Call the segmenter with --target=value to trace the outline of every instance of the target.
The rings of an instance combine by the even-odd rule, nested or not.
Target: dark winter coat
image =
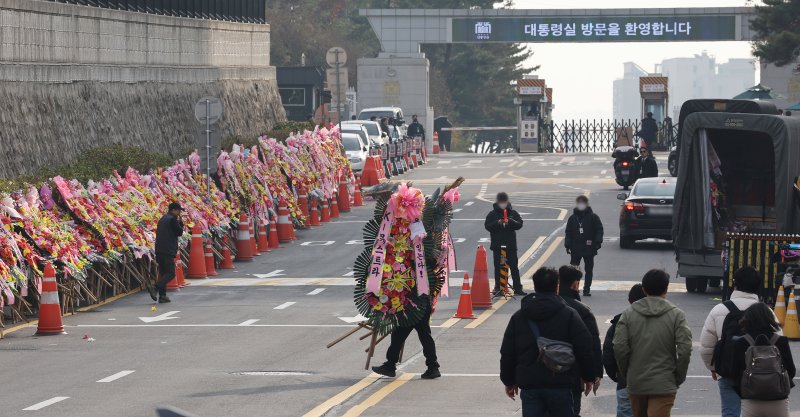
[[[424,137],[425,133],[425,129],[420,122],[416,121],[410,124],[407,129],[407,136],[412,137],[410,138],[418,137],[416,136]]]
[[[658,126],[656,121],[651,117],[645,117],[642,121],[641,128],[637,135],[644,139],[648,145],[655,142],[658,131]]]
[[[490,250],[500,250],[501,246],[506,246],[508,250],[517,250],[516,231],[522,228],[523,222],[518,212],[512,209],[511,203],[507,206],[508,224],[504,225],[497,222],[504,218],[503,211],[495,202],[492,211],[486,216],[485,225],[486,230],[490,232],[491,240]]]
[[[602,348],[603,364],[606,373],[613,381],[617,382],[617,390],[626,389],[626,382],[624,376],[619,373],[619,369],[614,355],[613,346],[613,341],[617,323],[622,315],[620,313],[612,318],[610,326],[606,333]]]
[[[584,324],[587,328],[592,338],[591,347],[593,358],[593,366],[594,376],[598,378],[602,378],[604,373],[603,370],[603,363],[602,350],[600,340],[599,330],[596,319],[589,306],[581,302],[579,292],[570,288],[561,288],[559,294],[565,301],[569,307],[573,308],[579,315]]]
[[[575,310],[569,307],[563,299],[554,293],[537,293],[525,297],[522,302],[522,308],[513,314],[505,331],[501,347],[500,378],[504,385],[509,386],[515,385],[523,389],[573,389],[577,378],[592,382],[595,373],[592,368],[591,335]],[[541,337],[570,343],[573,347],[577,365],[572,371],[561,374],[555,374],[538,362],[538,347],[532,330],[529,323],[531,320],[538,324]]]
[[[565,247],[572,252],[581,255],[591,255],[596,254],[597,250],[601,247],[603,241],[604,231],[602,223],[599,217],[592,211],[591,207],[587,207],[587,209],[583,211],[574,210],[567,222],[565,237]],[[586,245],[588,241],[592,241],[590,245]],[[584,233],[580,233],[582,228]]]
[[[732,368],[734,387],[737,394],[741,395],[740,386],[741,378],[746,368],[746,352],[750,345],[744,337],[739,337],[734,339],[733,358],[734,362]],[[791,387],[795,386],[793,379],[796,374],[796,369],[787,337],[780,336],[775,344],[781,355],[783,365],[789,376]],[[758,338],[758,334],[751,333],[750,335],[756,341],[756,345],[765,345],[764,341],[764,337]],[[765,336],[769,338],[773,336],[770,334]]]
[[[645,158],[641,157],[636,160],[636,168],[637,178],[649,178],[658,176],[658,168],[657,164],[655,160],[651,155]]]
[[[177,217],[167,212],[159,221],[157,225],[155,244],[155,253],[175,257],[178,251],[178,239],[183,233],[183,224]]]

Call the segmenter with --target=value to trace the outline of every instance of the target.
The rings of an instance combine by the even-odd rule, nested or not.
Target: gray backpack
[[[529,325],[534,335],[538,348],[539,354],[537,360],[547,369],[557,374],[569,372],[575,364],[576,360],[574,354],[573,347],[570,343],[541,337],[538,326],[534,321],[529,320]]]
[[[781,400],[788,398],[791,386],[789,376],[784,367],[780,351],[775,344],[780,336],[774,333],[768,340],[768,345],[756,345],[756,341],[762,338],[766,340],[767,336],[763,334],[759,335],[754,339],[747,334],[742,337],[750,344],[745,353],[745,369],[740,382],[741,398],[746,399],[765,401]]]

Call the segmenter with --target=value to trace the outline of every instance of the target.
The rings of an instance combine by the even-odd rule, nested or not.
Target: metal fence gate
[[[640,138],[634,135],[640,130],[641,121],[637,120],[570,120],[559,123],[550,122],[543,125],[542,138],[543,152],[612,152],[615,147],[619,134],[630,135],[634,144],[638,145]],[[675,143],[678,133],[678,125],[662,124],[655,144],[650,146],[655,150],[669,150]]]

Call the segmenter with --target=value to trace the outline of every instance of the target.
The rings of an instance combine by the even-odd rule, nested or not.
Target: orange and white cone
[[[784,287],[780,285],[779,291],[778,289],[777,297],[774,309],[774,313],[778,319],[781,326],[785,325],[786,313],[787,309],[786,308],[786,304],[784,292]]]
[[[180,289],[180,286],[177,273],[177,263],[176,266],[176,271],[175,275],[172,280],[167,283],[166,291],[175,291]],[[161,274],[157,273],[157,279],[160,279],[160,275]]]
[[[469,275],[465,274],[460,298],[456,314],[452,317],[456,318],[469,319],[474,319],[476,318],[473,313],[472,306],[471,292],[469,280]]]
[[[258,235],[257,244],[259,252],[264,253],[269,251],[269,246],[266,226],[262,221],[258,221]]]
[[[249,224],[250,244],[251,248],[251,252],[253,256],[260,256],[257,245],[256,238],[255,230],[256,230],[255,226],[256,218],[257,217],[253,216]]]
[[[309,212],[308,199],[307,190],[303,187],[300,191],[298,198],[298,204],[301,212],[304,219],[309,219]]]
[[[309,225],[312,226],[320,226],[319,212],[316,198],[312,198],[311,203],[311,210],[309,218]]]
[[[249,225],[249,221],[247,215],[241,212],[240,216],[237,234],[236,244],[237,252],[236,261],[252,261],[253,259],[252,249],[250,244]]]
[[[330,214],[329,210],[328,201],[326,198],[323,198],[322,208],[321,213],[321,220],[319,220],[323,223],[327,223],[330,222]]]
[[[334,193],[334,194],[331,200],[330,211],[330,217],[331,219],[340,217],[340,212],[338,202],[338,193]]]
[[[788,304],[786,316],[784,325],[783,330],[784,335],[790,340],[800,340],[800,323],[798,323],[798,316],[794,294],[792,294]]]
[[[66,334],[63,326],[60,302],[57,287],[55,271],[50,263],[47,263],[44,270],[42,289],[39,305],[39,317],[36,335],[51,335]]]
[[[274,217],[270,223],[269,235],[268,238],[269,248],[272,249],[280,248],[279,237],[276,224],[276,220]]]
[[[190,244],[189,269],[188,274],[188,278],[193,279],[203,279],[207,278],[206,264],[202,232],[199,225],[196,224],[192,229],[192,236]]]
[[[176,266],[176,276],[178,283],[179,288],[183,288],[190,284],[186,282],[185,278],[184,265],[181,258],[180,253],[178,253],[175,260]]]
[[[338,204],[340,212],[351,212],[350,202],[350,198],[348,184],[346,180],[342,179],[339,184],[338,195]]]
[[[475,259],[472,290],[474,290],[472,294],[472,307],[484,309],[492,307],[490,288],[488,277],[487,254],[482,244],[477,247]]]
[[[433,139],[433,154],[439,154],[440,152],[439,137],[438,132],[434,132]]]
[[[230,249],[229,244],[229,239],[227,233],[223,236],[222,259],[220,263],[219,269],[233,269],[234,267]]]
[[[205,250],[205,254],[206,272],[208,276],[217,276],[218,274],[215,269],[215,259],[212,248],[211,240],[209,239],[206,243]]]
[[[293,228],[290,218],[289,220],[289,213],[286,201],[280,198],[278,210],[277,233],[278,238],[280,243],[292,242]]]
[[[361,180],[358,176],[355,185],[353,202],[353,206],[357,207],[364,206],[363,199],[360,186],[361,182]]]

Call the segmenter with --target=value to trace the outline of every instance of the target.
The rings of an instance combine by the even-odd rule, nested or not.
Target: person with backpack
[[[595,377],[593,390],[595,391],[599,388],[601,379],[603,375],[602,353],[598,328],[597,321],[590,307],[580,301],[580,281],[584,274],[576,267],[569,265],[564,265],[558,269],[559,277],[559,289],[558,294],[566,303],[570,307],[576,311],[589,331],[592,338],[593,369]],[[580,379],[576,379],[573,394],[575,417],[580,417],[581,407],[581,394],[583,390]]]
[[[741,413],[741,400],[734,390],[735,381],[731,378],[732,350],[732,341],[734,337],[742,337],[743,333],[739,324],[745,310],[752,305],[759,302],[759,292],[763,281],[760,273],[754,267],[746,266],[737,270],[734,274],[734,289],[729,300],[715,306],[710,312],[706,319],[700,335],[700,353],[705,366],[711,371],[712,377],[718,383],[721,405],[721,417],[739,417]]]
[[[741,417],[789,417],[789,396],[796,370],[787,338],[779,334],[780,326],[771,309],[765,303],[757,302],[746,309],[741,322],[744,335],[733,340],[732,375],[736,392],[742,398]]]
[[[613,341],[613,348],[619,369],[619,374],[623,376],[627,382],[628,393],[634,417],[669,417],[680,385],[685,382],[692,350],[692,334],[687,322],[685,313],[666,299],[670,276],[664,270],[652,269],[645,274],[642,280],[643,290],[647,296],[635,302],[623,312],[617,324]]]
[[[500,378],[505,387],[505,394],[513,400],[518,392],[521,399],[523,417],[538,417],[546,415],[553,417],[574,417],[573,400],[573,386],[580,377],[584,395],[588,395],[593,388],[595,375],[591,347],[591,335],[576,311],[569,307],[562,298],[558,296],[559,282],[558,272],[552,268],[542,267],[532,275],[535,292],[521,300],[522,308],[513,314],[505,331],[500,352]]]
[[[616,391],[617,405],[616,417],[633,417],[630,401],[628,397],[627,385],[624,377],[620,375],[619,370],[613,350],[613,341],[617,324],[622,314],[620,313],[613,317],[611,321],[611,325],[607,331],[602,348],[603,365],[607,374],[617,385]],[[646,296],[640,283],[636,283],[630,290],[628,294],[628,299],[630,305]]]

